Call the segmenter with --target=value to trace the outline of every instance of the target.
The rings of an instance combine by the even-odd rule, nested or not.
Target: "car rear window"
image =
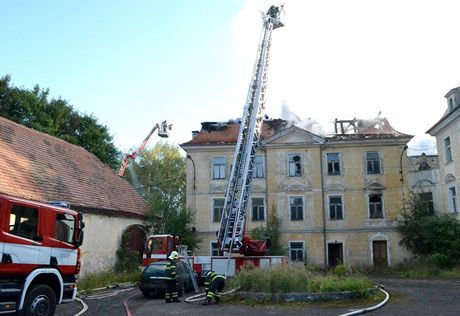
[[[145,272],[148,273],[154,273],[158,275],[164,275],[165,273],[166,268],[166,264],[152,264],[147,267]]]

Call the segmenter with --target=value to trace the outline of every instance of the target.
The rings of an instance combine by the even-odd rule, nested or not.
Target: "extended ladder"
[[[254,160],[260,137],[264,117],[265,105],[265,97],[270,48],[271,44],[272,30],[284,26],[280,21],[280,13],[283,7],[271,6],[269,10],[263,14],[263,27],[260,42],[246,101],[239,131],[237,143],[235,149],[230,173],[225,196],[224,206],[217,238],[221,255],[226,253],[238,252],[241,248],[244,235],[247,204],[251,188],[250,185],[252,180]]]

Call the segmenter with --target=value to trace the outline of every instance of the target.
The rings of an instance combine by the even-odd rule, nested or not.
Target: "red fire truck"
[[[83,241],[83,231],[84,225],[81,212],[72,211],[65,203],[59,202],[42,203],[0,194],[0,314],[19,312],[25,315],[53,315],[57,304],[74,301],[77,292],[76,277],[80,269],[80,247]]]

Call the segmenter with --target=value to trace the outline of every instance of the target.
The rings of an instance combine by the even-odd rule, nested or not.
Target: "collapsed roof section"
[[[335,133],[326,138],[334,141],[347,140],[356,140],[392,138],[412,138],[412,135],[405,134],[397,131],[391,126],[386,118],[377,118],[368,120],[355,118],[351,120],[335,120]],[[231,120],[227,122],[203,122],[201,130],[193,132],[193,139],[181,145],[203,145],[226,144],[235,144],[237,141],[238,133],[240,125],[238,121]],[[262,129],[261,140],[268,138],[277,134],[294,124],[282,119],[271,119],[265,120]]]
[[[337,140],[340,139],[370,139],[412,137],[412,135],[402,133],[394,129],[390,124],[386,118],[364,119],[357,119],[355,118],[351,120],[341,120],[335,119],[335,134],[329,138]]]

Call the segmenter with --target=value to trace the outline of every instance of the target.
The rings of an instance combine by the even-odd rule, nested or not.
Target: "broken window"
[[[369,215],[371,219],[383,218],[383,204],[382,195],[380,194],[370,194],[369,197]]]
[[[252,220],[255,221],[264,221],[265,219],[264,200],[263,198],[252,198]]]
[[[342,220],[343,218],[343,209],[342,196],[329,196],[329,205],[330,219],[333,220]]]
[[[302,163],[301,156],[298,154],[290,154],[289,156],[288,154],[289,166],[289,176],[292,177],[298,177],[302,176]]]
[[[457,213],[458,211],[457,201],[456,194],[456,188],[454,187],[450,187],[448,192],[449,198],[449,209],[450,213]]]
[[[215,179],[225,179],[225,175],[226,159],[225,157],[214,157],[212,160],[212,178]]]
[[[366,152],[367,170],[367,174],[380,174],[381,172],[381,163],[380,156],[379,152]]]
[[[291,197],[289,198],[290,210],[290,217],[291,221],[303,220],[303,198],[301,197]]]
[[[428,213],[433,215],[434,213],[434,208],[433,197],[432,192],[428,192],[424,193],[419,193],[418,196],[421,206],[422,209],[424,210]]]
[[[255,157],[253,169],[253,177],[256,178],[264,178],[264,157],[260,155],[255,156]]]
[[[451,146],[450,137],[446,137],[444,140],[444,145],[445,159],[445,163],[447,163],[453,160],[452,157],[452,151]]]
[[[292,261],[303,262],[305,257],[304,252],[304,242],[302,241],[298,241],[294,242],[293,241],[289,242],[289,248],[290,260]]]
[[[223,210],[225,199],[219,198],[215,198],[217,199],[213,199],[213,206],[212,221],[215,222],[220,222]]]
[[[339,175],[341,174],[340,165],[340,154],[338,153],[328,153],[326,154],[327,158],[327,165],[328,175]]]

